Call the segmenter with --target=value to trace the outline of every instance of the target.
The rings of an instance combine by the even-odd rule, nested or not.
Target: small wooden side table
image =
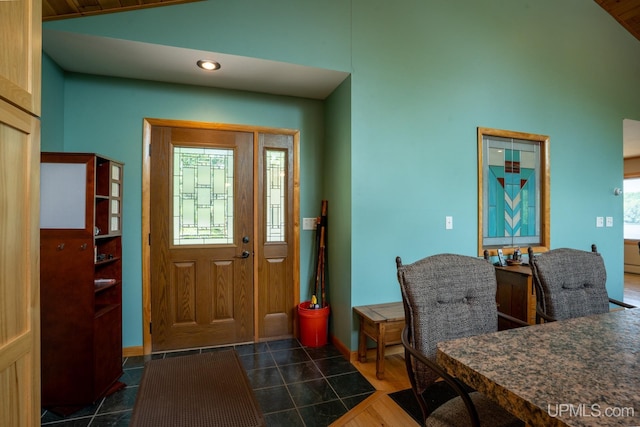
[[[354,312],[358,315],[359,319],[358,356],[360,362],[366,362],[366,338],[368,337],[377,343],[376,360],[376,377],[382,380],[384,377],[384,366],[385,348],[389,345],[393,345],[401,343],[401,334],[405,324],[405,315],[402,301],[382,304],[358,306],[353,308]]]

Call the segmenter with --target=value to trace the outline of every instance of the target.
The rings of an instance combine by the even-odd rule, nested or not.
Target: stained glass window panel
[[[285,220],[286,216],[286,172],[285,151],[281,150],[266,150],[265,154],[266,158],[265,177],[266,189],[265,193],[266,203],[266,242],[284,242],[286,238],[285,232],[286,226]]]
[[[484,184],[487,197],[485,202],[484,245],[489,246],[522,246],[538,244],[540,240],[539,186],[540,172],[539,168],[540,150],[539,144],[533,143],[516,139],[496,137],[486,137],[484,142],[486,149],[485,179]]]
[[[173,178],[173,244],[178,245],[196,245],[229,244],[233,242],[234,194],[233,188],[234,180],[234,150],[226,149],[187,147],[174,147],[173,152],[174,159]]]

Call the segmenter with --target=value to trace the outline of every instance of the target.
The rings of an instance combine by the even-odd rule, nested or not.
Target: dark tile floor
[[[240,357],[269,427],[284,426],[325,427],[343,415],[375,391],[374,387],[331,345],[315,348],[303,347],[296,338],[259,343],[234,346]],[[126,357],[123,362],[124,373],[121,379],[127,387],[67,417],[62,417],[49,411],[43,410],[40,424],[49,426],[96,427],[128,427],[138,387],[143,372],[145,357]],[[176,357],[208,351],[217,351],[222,348],[203,348],[191,350],[153,354],[153,358]]]

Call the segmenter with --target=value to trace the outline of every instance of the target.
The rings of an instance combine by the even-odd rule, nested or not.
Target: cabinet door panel
[[[40,114],[41,36],[41,1],[35,1],[23,0],[21,1],[0,1],[0,51],[0,98],[5,100],[37,116]]]
[[[0,100],[0,397],[0,426],[22,426],[39,425],[40,384],[39,287],[38,253],[39,249],[38,216],[39,181],[39,123],[37,119]],[[4,21],[0,10],[0,27]]]
[[[83,402],[91,398],[92,384],[86,382],[92,378],[93,367],[92,363],[93,341],[81,338],[92,335],[93,329],[94,307],[93,271],[86,266],[93,267],[93,253],[92,240],[87,238],[52,238],[41,240],[41,250],[43,255],[41,261],[41,302],[42,380],[42,406],[64,406],[73,401]]]

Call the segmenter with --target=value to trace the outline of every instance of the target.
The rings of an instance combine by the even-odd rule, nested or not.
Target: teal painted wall
[[[142,227],[141,222],[142,154],[143,118],[161,118],[265,126],[300,130],[300,203],[301,215],[315,217],[319,208],[320,186],[316,175],[315,159],[320,156],[324,129],[323,104],[319,101],[204,88],[74,74],[68,74],[65,83],[65,136],[64,151],[77,152],[94,152],[125,162],[123,204],[123,347],[142,345]],[[301,259],[309,259],[314,240],[309,231],[301,234]],[[301,263],[301,279],[310,276],[309,265]],[[43,143],[44,151],[54,149]]]
[[[351,79],[347,78],[325,102],[326,127],[326,137],[321,180],[323,184],[323,198],[328,201],[328,224],[327,228],[328,276],[327,283],[328,297],[333,313],[330,317],[330,329],[341,343],[350,343],[351,329],[347,326],[353,323],[351,281],[351,232],[352,228],[351,201],[352,195],[351,180]]]
[[[303,138],[313,138],[302,147],[301,217],[317,216],[321,198],[329,198],[330,226],[330,292],[332,307],[332,333],[351,350],[357,348],[352,306],[400,299],[393,259],[399,254],[406,263],[440,251],[477,255],[477,126],[549,135],[551,155],[551,247],[568,246],[587,249],[596,242],[606,262],[610,295],[621,299],[623,287],[622,198],[613,196],[613,188],[622,186],[622,119],[640,120],[640,44],[594,2],[579,0],[541,0],[534,2],[496,0],[447,2],[432,0],[273,1],[241,0],[233,2],[206,2],[45,23],[48,28],[271,59],[350,72],[352,76],[325,103],[236,92],[71,75],[64,81],[64,150],[99,151],[127,162],[125,227],[129,257],[124,269],[132,286],[125,304],[124,346],[140,345],[140,180],[142,116],[301,128]],[[303,233],[301,245],[301,296],[307,291],[313,235]],[[614,228],[595,228],[595,216],[613,216]],[[454,216],[454,230],[444,230],[444,218]],[[47,72],[42,85],[52,84]]]
[[[53,62],[49,56],[43,54],[42,63],[42,79],[43,83],[42,88],[41,102],[42,106],[41,125],[41,141],[42,151],[64,151],[64,72]]]
[[[477,157],[476,128],[480,126],[550,135],[551,167],[551,247],[569,246],[589,250],[591,243],[597,243],[608,268],[608,287],[612,297],[622,297],[623,285],[622,198],[613,196],[613,188],[622,183],[622,119],[640,115],[640,43],[612,20],[595,2],[571,1],[506,2],[494,1],[438,2],[355,0],[353,9],[352,142],[352,303],[356,305],[401,299],[395,275],[394,255],[410,263],[424,256],[446,251],[477,256]],[[595,228],[595,216],[614,216],[614,228]],[[454,230],[444,230],[446,215],[453,216]],[[355,329],[350,343],[355,348]]]

